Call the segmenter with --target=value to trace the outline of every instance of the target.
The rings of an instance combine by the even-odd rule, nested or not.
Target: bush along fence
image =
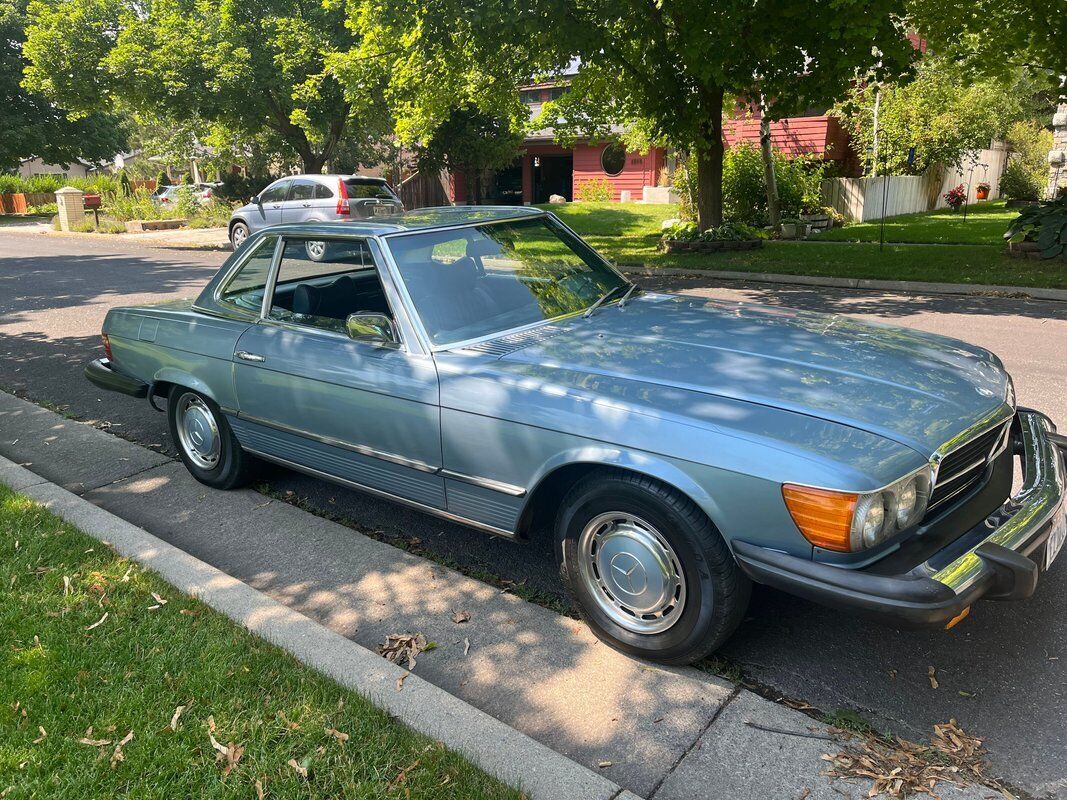
[[[120,182],[117,176],[103,175],[87,178],[63,178],[51,175],[40,175],[27,178],[21,178],[17,176],[0,176],[0,214],[11,215],[23,215],[28,214],[41,207],[50,207],[56,203],[54,193],[64,186],[73,186],[88,194],[117,194],[120,190]],[[156,180],[129,181],[131,191],[152,192],[156,187]]]

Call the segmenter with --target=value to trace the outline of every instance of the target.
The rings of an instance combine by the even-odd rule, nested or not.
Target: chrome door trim
[[[509,539],[517,539],[517,533],[510,531],[483,523],[405,498],[343,478],[276,456],[246,447],[245,451],[261,458],[297,471],[386,499],[444,519],[474,528]]]
[[[361,445],[349,443],[335,438],[317,434],[301,429],[242,413],[238,413],[238,419],[262,425],[277,430],[310,439],[327,445],[336,447],[374,458],[414,469],[418,471],[436,475],[441,468],[424,462]]]
[[[526,488],[486,478],[459,473],[442,467],[438,472],[443,477],[464,482],[494,491],[516,497],[524,497],[527,492]]]

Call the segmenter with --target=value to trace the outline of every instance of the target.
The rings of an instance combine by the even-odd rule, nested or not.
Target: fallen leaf
[[[349,735],[334,728],[326,728],[325,732],[329,735],[338,740],[342,744],[348,741],[350,737]]]
[[[307,768],[303,767],[294,759],[290,759],[287,764],[303,777],[306,778],[308,774]]]
[[[254,786],[256,791],[257,800],[264,800],[265,796],[263,785],[261,780],[257,778],[254,782]]]
[[[407,677],[411,674],[410,671],[407,671],[397,679],[396,684],[396,690],[401,692],[403,684]]]
[[[186,705],[178,705],[176,708],[168,726],[172,732],[177,730],[177,726],[180,718],[186,709]]]
[[[156,600],[159,605],[166,605],[168,601],[155,592],[151,592],[152,597]]]
[[[462,611],[457,611],[452,614],[451,618],[454,623],[459,624],[468,622],[471,618],[470,612]]]
[[[104,623],[107,619],[109,615],[109,612],[105,612],[100,620],[86,628],[86,631],[90,631],[98,627]]]
[[[931,688],[935,690],[939,688],[939,684],[936,677],[936,670],[934,666],[928,666],[928,677]]]
[[[64,596],[69,596],[71,593],[71,580],[69,576],[63,576],[64,590]]]
[[[130,579],[130,576],[132,572],[133,567],[129,567],[123,576],[119,581],[123,583],[128,583]]]
[[[464,649],[463,653],[465,657],[469,653],[470,647],[470,642],[469,638],[464,638]]]
[[[106,746],[111,744],[111,740],[105,739],[93,739],[86,737],[78,739],[78,742],[85,745],[97,747]]]
[[[135,737],[132,729],[116,746],[111,757],[110,762],[111,768],[115,768],[117,764],[125,760],[123,749]]]
[[[216,724],[213,715],[209,715],[206,721],[207,726],[210,733],[214,733],[216,729]]]
[[[290,721],[287,717],[284,712],[279,712],[278,717],[285,727],[289,730],[300,730],[300,724]]]
[[[32,742],[35,745],[39,744],[45,740],[48,736],[47,732],[43,726],[39,726],[40,736]]]
[[[598,763],[598,767],[603,769],[612,766],[614,762],[605,760]]]
[[[433,643],[428,643],[426,639],[422,634],[406,635],[394,634],[387,636],[385,643],[378,647],[378,653],[391,662],[401,665],[406,662],[408,670],[413,670],[416,665],[416,657],[421,653],[434,647]]]
[[[408,773],[413,770],[419,765],[420,761],[418,760],[401,770],[397,775],[388,785],[390,788],[399,784],[406,782]]]

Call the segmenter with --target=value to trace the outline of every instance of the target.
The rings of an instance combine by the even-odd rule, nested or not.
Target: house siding
[[[663,150],[654,148],[647,154],[628,151],[623,169],[617,176],[610,176],[605,173],[601,165],[601,155],[607,145],[580,143],[575,146],[573,153],[573,185],[576,196],[581,184],[593,180],[607,180],[611,183],[613,191],[612,201],[619,201],[623,190],[629,190],[633,200],[641,200],[643,187],[657,185],[658,178],[664,162]]]
[[[771,138],[774,148],[790,156],[803,155],[813,155],[832,160],[846,160],[849,154],[848,135],[836,117],[821,115],[817,116],[789,118],[771,123]],[[760,117],[758,112],[744,117],[727,120],[724,124],[724,138],[728,147],[744,142],[758,146],[760,139]]]

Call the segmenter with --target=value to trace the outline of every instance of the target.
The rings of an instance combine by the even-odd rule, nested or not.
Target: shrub
[[[1000,193],[1010,199],[1029,200],[1039,199],[1043,193],[1048,173],[1046,158],[1048,153],[1053,147],[1053,134],[1035,121],[1012,123],[1004,139],[1011,153],[1010,159],[1000,180]]]
[[[192,186],[185,184],[177,191],[177,199],[175,205],[178,217],[190,218],[194,216],[200,208],[201,202],[199,194]]]
[[[742,223],[728,223],[704,231],[700,238],[707,241],[744,241],[748,240],[766,238],[765,231]]]
[[[691,241],[699,238],[700,234],[698,225],[694,222],[679,220],[663,228],[662,238],[666,239],[682,241]]]
[[[34,205],[28,206],[27,213],[31,215],[46,216],[54,215],[58,213],[58,207],[56,203],[48,203],[50,204]]]
[[[1011,157],[1000,179],[1000,194],[1007,198],[1017,200],[1038,200],[1043,186],[1044,173],[1039,174],[1026,165],[1022,159]]]
[[[174,210],[155,205],[152,201],[150,192],[145,189],[138,189],[129,196],[117,195],[107,198],[104,202],[104,210],[115,219],[124,221],[162,219],[175,216]]]
[[[1025,208],[1010,224],[1003,237],[1008,240],[1022,240],[1036,242],[1043,258],[1049,259],[1059,257],[1067,259],[1067,194],[1053,201],[1044,202],[1039,205]]]
[[[584,181],[578,184],[575,190],[575,199],[580,202],[611,202],[614,198],[614,186],[609,180],[597,178]]]
[[[965,202],[967,197],[966,190],[963,184],[960,184],[942,195],[948,205],[954,210],[958,209]]]

